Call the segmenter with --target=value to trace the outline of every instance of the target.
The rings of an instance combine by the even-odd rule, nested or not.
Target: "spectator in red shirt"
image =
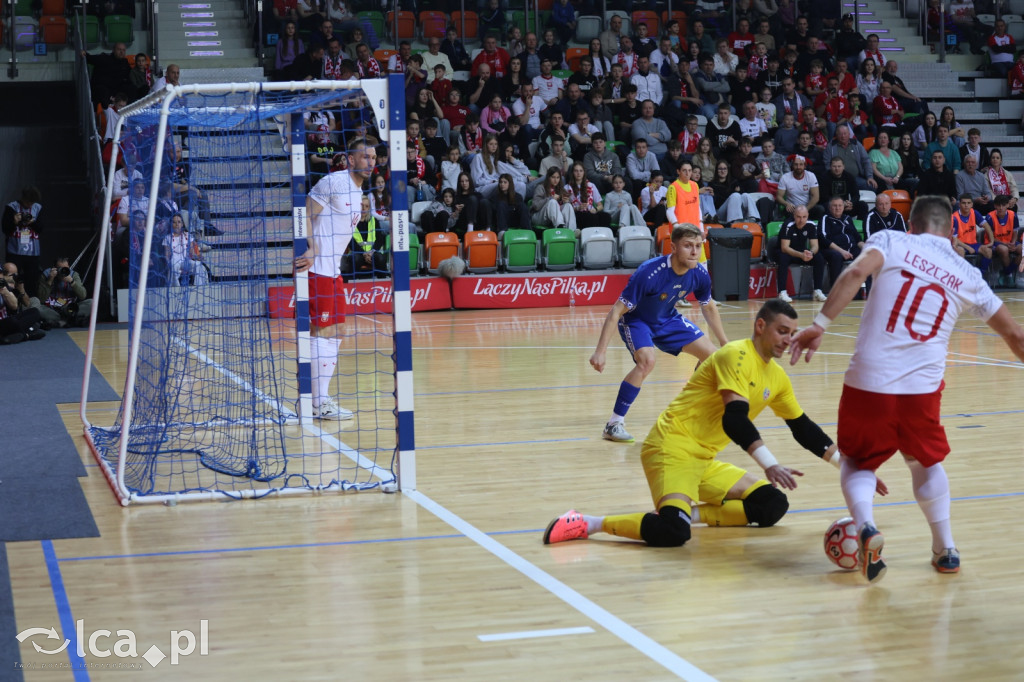
[[[1024,91],[1024,52],[1022,52],[1008,75],[1008,82],[1010,89],[1011,95],[1021,95]]]
[[[892,85],[884,80],[879,87],[879,95],[874,99],[872,110],[875,122],[879,129],[887,128],[891,137],[900,135],[902,131],[902,121],[904,112],[898,100],[892,96]]]
[[[369,48],[365,43],[357,46],[356,50],[358,59],[357,67],[360,78],[366,78],[381,77],[382,73],[379,63],[372,56]]]
[[[1002,77],[1006,77],[1014,65],[1014,55],[1016,51],[1014,38],[1006,33],[1007,24],[1002,18],[995,21],[995,31],[987,40],[991,66],[992,70]]]
[[[847,62],[843,60],[837,60],[834,71],[829,74],[829,78],[834,77],[838,79],[838,91],[848,98],[852,91],[857,89],[857,85],[856,80],[853,74],[849,72],[849,68]]]
[[[466,118],[470,112],[468,108],[460,103],[461,95],[460,91],[454,89],[449,92],[446,104],[442,105],[442,109],[445,119],[450,122],[452,130],[459,131],[466,121]]]
[[[503,78],[508,71],[508,66],[510,57],[506,50],[497,46],[497,39],[492,35],[485,37],[483,43],[484,49],[473,61],[471,71],[472,76],[478,76],[478,68],[481,63],[488,63],[491,67],[491,72],[494,77],[499,79]]]
[[[837,125],[847,122],[852,113],[849,102],[845,95],[839,91],[839,82],[837,76],[829,76],[826,89],[816,97],[814,104],[816,116],[826,119],[827,134],[830,139],[834,135]]]
[[[298,0],[273,0],[273,7],[272,9],[273,15],[283,26],[288,20],[298,24],[299,20],[298,9]]]
[[[754,36],[750,31],[748,19],[739,19],[737,22],[736,30],[729,33],[727,38],[729,46],[733,53],[738,56],[741,60],[746,61],[748,56],[747,46],[753,44],[754,40]]]

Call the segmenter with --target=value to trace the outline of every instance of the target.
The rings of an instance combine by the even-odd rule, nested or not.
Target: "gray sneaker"
[[[946,548],[939,553],[933,553],[932,564],[939,573],[957,573],[960,569],[960,555],[958,549],[953,547]]]
[[[607,424],[603,431],[602,437],[607,440],[616,442],[631,443],[635,442],[635,438],[626,431],[622,422],[618,422],[614,424]]]

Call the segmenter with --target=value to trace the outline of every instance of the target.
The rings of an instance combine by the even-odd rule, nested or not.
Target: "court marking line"
[[[421,492],[417,490],[403,492],[404,495],[525,576],[604,628],[611,633],[682,679],[700,682],[714,682],[714,678],[659,643],[640,632],[625,622],[495,540]]]
[[[298,549],[303,550],[310,549],[410,542],[457,539],[466,537],[460,533],[424,536],[368,539],[283,545],[254,546],[234,548],[212,548],[193,550],[179,550],[126,554],[60,557],[55,560],[61,563],[157,558],[177,556],[186,556],[231,554]],[[1016,497],[1024,497],[1024,490],[1005,493],[995,493],[950,498],[952,502],[974,501]],[[523,535],[540,535],[544,528],[531,528],[489,532],[488,536]],[[847,510],[844,506],[800,509],[791,509],[786,513],[793,514],[838,511]],[[874,508],[902,506],[917,504],[914,500],[877,502]]]
[[[501,641],[547,637],[595,633],[594,629],[588,626],[580,627],[513,632],[482,635],[478,635],[478,639],[483,642]]]
[[[41,545],[62,632],[69,643],[66,649],[75,682],[89,682],[90,678],[84,659],[79,656],[76,623],[72,613],[58,560],[51,540],[42,540]]]

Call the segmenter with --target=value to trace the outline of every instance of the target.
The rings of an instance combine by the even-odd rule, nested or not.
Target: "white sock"
[[[932,552],[939,552],[945,548],[955,547],[951,528],[950,511],[950,495],[948,478],[941,463],[925,468],[918,460],[906,459],[911,472],[915,498],[930,525],[932,536]]]
[[[613,425],[619,423],[623,423],[625,418],[624,417],[614,413],[613,412],[607,423],[609,425]]]
[[[872,503],[877,481],[874,471],[868,470],[858,470],[849,459],[844,457],[841,463],[840,472],[841,485],[848,508],[854,519],[857,528],[859,529],[866,523],[874,524]]]
[[[313,406],[319,406],[322,400],[330,395],[330,385],[337,363],[337,357],[340,346],[340,339],[315,337],[310,341],[313,348],[313,360],[311,369],[312,379]]]
[[[602,531],[603,517],[583,515],[583,519],[587,524],[588,536]]]

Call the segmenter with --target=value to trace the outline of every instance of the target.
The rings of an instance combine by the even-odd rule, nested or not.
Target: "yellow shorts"
[[[700,457],[684,451],[666,452],[655,446],[644,443],[640,456],[655,507],[665,495],[674,493],[685,495],[691,500],[721,505],[727,493],[747,472],[739,467],[713,458]]]

